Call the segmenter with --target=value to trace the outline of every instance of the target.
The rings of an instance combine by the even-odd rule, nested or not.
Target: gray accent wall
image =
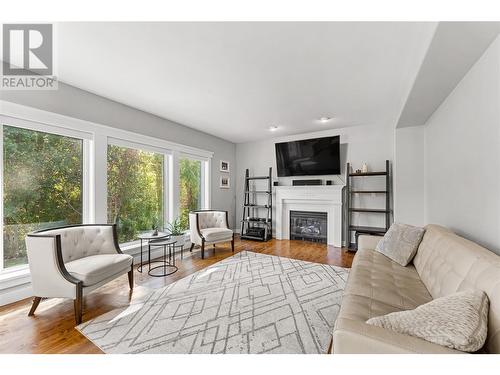
[[[235,144],[225,140],[131,107],[122,104],[63,83],[59,81],[59,89],[52,91],[0,91],[0,100],[3,100],[96,123],[113,127],[177,143],[214,152],[212,163],[211,189],[212,199],[212,208],[227,210],[229,214],[230,225],[234,225],[235,215],[235,189],[234,185],[235,149]],[[219,160],[225,160],[231,162],[231,189],[219,189]]]

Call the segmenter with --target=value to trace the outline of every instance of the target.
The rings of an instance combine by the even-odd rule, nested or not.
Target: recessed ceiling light
[[[329,122],[332,118],[330,117],[322,116],[324,117],[320,117],[318,120],[323,123]]]
[[[280,128],[277,126],[270,126],[269,129],[271,131],[276,131]]]

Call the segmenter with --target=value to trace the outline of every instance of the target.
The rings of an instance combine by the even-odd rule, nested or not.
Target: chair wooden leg
[[[190,248],[190,252],[192,252],[193,249],[195,245],[196,244],[192,243]]]
[[[231,245],[232,251],[234,254],[234,233],[231,241]]]
[[[76,285],[76,298],[74,301],[74,305],[75,317],[76,325],[78,325],[82,323],[83,308],[83,285],[81,282]]]
[[[32,306],[28,314],[28,316],[33,316],[35,312],[35,311],[39,305],[41,300],[41,297],[34,297],[33,300]]]
[[[332,354],[333,350],[333,336],[330,341],[329,347],[327,353],[328,354]]]
[[[205,242],[204,239],[203,241],[202,239],[201,254],[201,258],[204,259]]]
[[[131,269],[128,273],[128,278],[130,290],[133,290],[134,286],[134,267],[132,263]]]

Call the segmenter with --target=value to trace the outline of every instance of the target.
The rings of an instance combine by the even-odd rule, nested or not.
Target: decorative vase
[[[170,238],[172,241],[176,241],[176,245],[184,245],[185,237],[185,235],[183,234],[181,235],[171,235]]]
[[[361,173],[367,173],[368,171],[368,167],[366,163],[363,163],[361,171],[363,172]]]

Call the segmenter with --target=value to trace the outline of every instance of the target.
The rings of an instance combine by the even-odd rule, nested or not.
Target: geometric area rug
[[[139,301],[134,301],[129,307],[114,310],[78,326],[79,331],[106,353],[161,353],[165,354],[212,353],[233,353],[237,354],[278,353],[296,354],[303,353],[327,353],[349,270],[340,267],[251,252],[243,251],[188,276],[160,289],[155,290]]]

